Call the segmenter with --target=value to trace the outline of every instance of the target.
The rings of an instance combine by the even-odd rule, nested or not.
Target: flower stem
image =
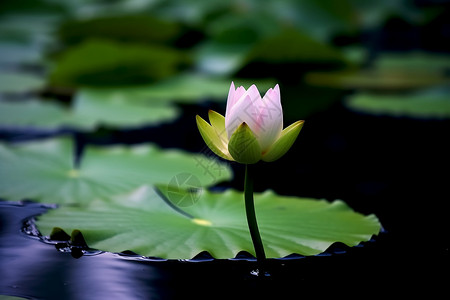
[[[266,258],[263,245],[259,231],[257,223],[254,205],[253,190],[253,175],[251,171],[252,167],[246,164],[245,170],[244,193],[245,203],[245,207],[248,225],[254,248],[256,256],[258,262],[262,262]]]

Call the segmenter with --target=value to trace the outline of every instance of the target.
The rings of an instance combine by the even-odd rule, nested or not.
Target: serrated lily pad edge
[[[85,255],[95,255],[107,253],[131,260],[158,262],[162,261],[173,262],[179,261],[186,262],[232,261],[247,261],[252,262],[257,260],[252,254],[244,250],[238,252],[235,257],[227,258],[215,258],[207,250],[201,251],[191,258],[165,258],[154,256],[149,256],[141,255],[132,251],[125,249],[120,252],[115,252],[92,248],[87,244],[83,246],[72,244],[71,240],[63,241],[66,245],[65,252],[78,251],[82,250]],[[348,252],[358,248],[363,248],[367,245],[376,243],[380,236],[387,234],[385,229],[375,214],[364,215],[355,211],[343,201],[339,199],[331,201],[321,198],[322,199],[314,199],[319,202],[328,202],[330,206],[334,206],[340,209],[348,209],[353,212],[361,215],[368,220],[376,221],[379,225],[379,231],[373,234],[357,243],[351,245],[338,241],[331,243],[326,250],[320,253],[311,255],[305,255],[296,253],[292,253],[282,257],[271,257],[266,260],[295,260],[316,257],[325,257],[348,253]],[[53,240],[48,236],[42,235],[36,223],[36,216],[32,216],[24,222],[28,227],[34,229],[27,232],[30,236],[38,237],[43,243],[54,245],[62,243],[58,240]],[[73,236],[75,233],[82,236],[82,232],[75,228],[71,234],[56,226],[54,228],[56,228],[69,236]],[[59,205],[49,205],[41,204],[47,209],[46,213],[51,209],[58,209]],[[267,190],[259,195],[266,195],[264,196],[275,194],[272,190]],[[225,192],[235,193],[235,190],[230,189]],[[195,217],[192,220],[194,221]]]
[[[215,258],[207,251],[203,251],[199,253],[191,259],[182,259],[164,258],[152,256],[144,256],[129,250],[124,250],[121,252],[113,252],[92,248],[88,245],[84,246],[77,245],[73,245],[70,240],[54,240],[47,236],[42,235],[39,230],[36,223],[36,216],[24,219],[24,228],[28,230],[22,230],[25,234],[46,244],[54,246],[58,246],[59,252],[71,253],[75,248],[75,251],[82,251],[84,256],[90,256],[104,254],[111,254],[123,259],[135,261],[152,262],[175,262],[198,263],[204,263],[216,261],[240,261],[255,262],[258,260],[252,255],[245,251],[240,251],[234,258]],[[305,255],[294,253],[282,257],[272,258],[266,258],[266,260],[273,261],[289,261],[322,257],[327,257],[346,254],[357,249],[362,249],[377,242],[380,237],[386,234],[386,230],[381,225],[380,233],[372,235],[371,239],[359,243],[353,246],[349,246],[339,242],[335,242],[330,245],[328,249],[321,253],[313,255]],[[43,206],[48,209],[58,209],[56,205]],[[70,237],[68,233],[61,229],[63,233],[67,234]]]

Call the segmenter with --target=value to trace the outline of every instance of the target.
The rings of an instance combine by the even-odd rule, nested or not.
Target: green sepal
[[[245,164],[253,164],[257,162],[261,159],[261,148],[256,138],[251,130],[245,122],[240,124],[236,130],[232,135],[229,141],[228,150],[231,155],[237,162]]]
[[[228,145],[228,138],[226,129],[225,124],[225,117],[218,113],[212,110],[209,110],[208,114],[210,123],[211,125],[215,130],[217,134],[221,140],[224,144],[224,146]]]
[[[225,145],[217,133],[215,129],[199,116],[197,114],[196,120],[199,131],[207,146],[217,155],[225,159],[233,161],[234,159],[229,155]]]
[[[303,120],[294,123],[289,126],[282,131],[280,136],[269,148],[262,156],[262,160],[268,162],[272,162],[280,158],[291,148],[303,126],[304,122]]]

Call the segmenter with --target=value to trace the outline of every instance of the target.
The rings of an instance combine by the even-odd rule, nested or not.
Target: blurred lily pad
[[[74,20],[63,23],[58,30],[59,39],[66,45],[71,45],[78,44],[89,39],[106,39],[119,42],[127,42],[147,44],[150,43],[167,43],[172,42],[181,34],[181,26],[174,22],[160,19],[147,15],[114,15],[110,16],[103,16],[95,18]]]
[[[351,97],[345,102],[348,107],[353,110],[377,115],[400,116],[419,118],[435,118],[437,119],[450,118],[450,92],[447,90],[441,91],[430,91],[411,94],[381,94],[359,93]]]
[[[73,124],[82,128],[90,128],[102,125],[112,127],[136,127],[146,125],[155,125],[175,119],[180,113],[177,108],[169,103],[156,103],[148,97],[127,94],[126,90],[117,90],[111,91],[99,89],[80,89],[75,96],[75,101],[73,107],[72,120]]]
[[[0,101],[0,125],[2,128],[21,129],[32,127],[44,129],[56,128],[60,126],[70,117],[69,111],[60,104],[48,101],[43,101],[35,99],[31,99],[26,101]]]
[[[396,54],[392,53],[388,54],[383,54],[375,63],[375,68],[381,70],[403,70],[407,72],[423,72],[427,73],[436,72],[444,73],[446,71],[450,70],[450,56],[443,54],[431,54],[420,52],[413,52],[411,53],[406,53]]]
[[[45,79],[36,75],[28,73],[20,72],[2,72],[0,75],[0,93],[8,93],[6,94],[19,93],[30,92],[38,90],[45,86]]]
[[[349,71],[327,72],[314,72],[308,73],[305,77],[305,81],[309,84],[315,86],[323,86],[344,89],[365,89],[379,91],[391,91],[414,90],[422,88],[448,84],[450,81],[440,74],[433,73],[429,74],[423,73],[412,73],[407,71],[379,70],[369,70],[367,71]]]
[[[198,68],[203,72],[218,75],[228,75],[232,74],[242,67],[245,63],[246,54],[251,49],[251,45],[219,43],[214,41],[208,41],[197,47],[196,56],[196,63]]]
[[[44,235],[49,235],[54,227],[60,227],[69,233],[76,229],[81,230],[89,246],[97,249],[114,252],[130,250],[141,255],[173,259],[189,259],[204,251],[209,252],[213,257],[221,259],[233,258],[241,251],[254,252],[245,216],[243,193],[231,190],[221,193],[202,192],[194,204],[185,208],[184,213],[173,209],[152,189],[144,186],[127,196],[113,199],[109,202],[97,202],[83,208],[64,207],[50,211],[39,218],[37,223],[40,230]],[[328,202],[324,200],[280,196],[270,191],[261,194],[255,194],[255,203],[261,234],[267,257],[274,258],[282,257],[295,253],[305,255],[315,255],[324,251],[335,242],[341,242],[352,247],[380,232],[380,223],[374,215],[364,216],[355,212],[342,201]]]
[[[52,32],[62,17],[59,13],[44,10],[40,12],[26,13],[20,12],[4,15],[0,17],[0,38],[3,40],[8,40],[12,42],[19,42],[32,44],[34,46],[42,46],[46,45],[53,40]],[[18,1],[10,1],[14,3]]]
[[[276,35],[268,37],[256,43],[247,55],[245,61],[247,65],[241,72],[245,73],[256,64],[262,64],[257,73],[264,75],[268,72],[285,72],[288,70],[294,70],[299,73],[312,69],[330,69],[341,68],[347,64],[345,57],[340,51],[327,44],[314,39],[302,32],[292,29],[285,29]],[[285,65],[287,69],[281,67]],[[292,74],[293,71],[288,72]]]
[[[329,72],[311,72],[306,75],[305,80],[308,84],[319,86],[325,86],[344,89],[365,89],[381,91],[398,90],[413,90],[422,88],[449,84],[450,82],[446,73],[450,68],[450,57],[442,55],[419,53],[402,53],[400,54],[384,54],[375,61],[372,69],[360,70],[352,70]]]
[[[24,43],[12,42],[4,41],[0,41],[0,64],[22,64],[39,64],[43,62],[43,58],[42,51],[39,47]]]
[[[20,129],[30,128],[41,129],[54,129],[69,128],[75,130],[93,130],[99,126],[103,126],[117,128],[129,128],[147,125],[154,125],[173,120],[179,115],[179,110],[174,106],[169,103],[155,103],[146,97],[134,95],[130,95],[123,91],[119,90],[114,91],[90,89],[81,89],[76,93],[71,108],[54,101],[33,99],[22,101],[0,101],[0,126],[5,128]]]
[[[148,144],[130,147],[121,146],[105,147],[87,146],[78,167],[74,166],[74,146],[69,139],[62,138],[21,144],[0,144],[0,197],[15,201],[29,199],[47,203],[70,204],[87,204],[97,199],[108,199],[113,196],[128,193],[144,184],[153,184],[168,185],[179,173],[187,173],[196,178],[197,188],[213,185],[218,182],[230,179],[232,175],[230,168],[217,160],[211,159],[199,154],[192,154],[179,150],[162,150],[154,145]]]
[[[156,83],[151,85],[128,89],[128,93],[137,95],[141,97],[147,97],[153,100],[184,102],[198,102],[206,99],[213,100],[226,101],[231,82],[230,78],[216,77],[193,73],[184,73]],[[247,88],[252,84],[257,84],[260,91],[265,91],[274,86],[276,82],[270,78],[266,79],[240,79],[238,78],[233,80],[237,86],[242,85]]]
[[[116,86],[138,85],[147,84],[170,76],[176,73],[181,68],[187,64],[189,60],[186,54],[175,49],[162,46],[155,46],[127,43],[121,43],[104,40],[90,40],[70,48],[58,57],[55,68],[50,75],[50,83],[54,86],[72,87],[87,86]]]

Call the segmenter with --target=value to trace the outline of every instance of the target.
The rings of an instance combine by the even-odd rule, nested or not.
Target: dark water
[[[57,250],[55,246],[29,236],[22,231],[26,218],[44,213],[49,207],[27,202],[22,203],[0,202],[0,293],[34,299],[175,299],[262,298],[320,298],[379,296],[393,295],[407,296],[426,291],[430,299],[443,292],[448,281],[448,189],[448,172],[450,147],[448,143],[449,122],[440,120],[418,120],[360,115],[337,106],[332,109],[309,118],[289,157],[274,164],[259,164],[261,177],[255,182],[255,190],[260,191],[269,187],[280,193],[300,196],[333,199],[343,199],[356,210],[363,213],[376,213],[387,232],[360,247],[340,249],[339,245],[335,246],[328,255],[280,260],[269,260],[265,267],[270,276],[255,276],[250,273],[260,267],[253,261],[244,260],[184,261],[157,261],[108,253],[88,253],[76,259],[70,253]],[[84,142],[107,143],[111,141],[133,143],[145,133],[147,139],[155,141],[163,147],[177,147],[199,152],[203,146],[194,124],[188,123],[199,111],[198,107],[190,111],[187,106],[182,117],[177,123],[160,128],[118,132],[104,132],[100,135],[82,137]],[[233,163],[236,178],[230,183],[219,185],[224,188],[242,188],[242,167]],[[11,139],[11,135],[2,133],[2,139]],[[183,132],[172,137],[181,127]]]

